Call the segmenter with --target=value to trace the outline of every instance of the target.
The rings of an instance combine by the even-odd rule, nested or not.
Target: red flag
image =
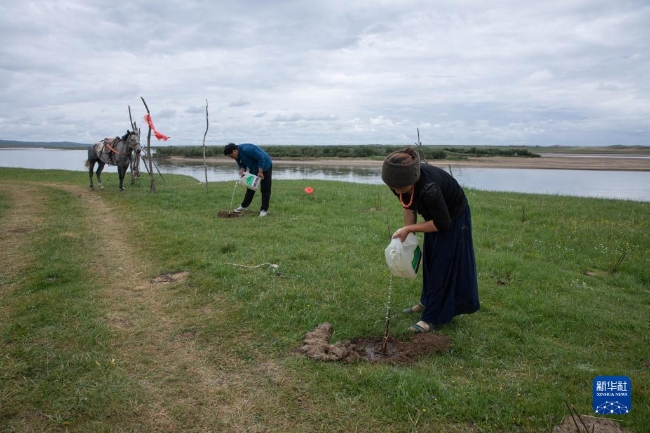
[[[144,119],[148,124],[149,126],[154,132],[155,137],[159,140],[163,140],[165,141],[169,139],[169,137],[165,135],[164,135],[156,130],[152,120],[150,114],[146,114],[144,115]]]

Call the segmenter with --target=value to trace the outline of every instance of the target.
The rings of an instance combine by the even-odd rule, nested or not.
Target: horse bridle
[[[132,153],[134,149],[130,146],[128,146],[128,152],[124,153],[122,153],[113,148],[109,143],[104,144],[113,152],[116,154],[121,155],[125,155],[130,156]],[[130,136],[136,134],[134,133],[128,135],[130,139]],[[139,141],[137,144],[139,145]]]

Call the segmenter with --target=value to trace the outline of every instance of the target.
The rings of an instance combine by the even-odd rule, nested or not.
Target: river
[[[650,202],[650,172],[627,171],[531,169],[456,167],[451,172],[463,187],[482,190],[621,199]],[[0,167],[9,167],[39,169],[56,169],[76,171],[87,171],[83,164],[87,156],[86,150],[24,148],[0,148]],[[273,180],[302,179],[306,181],[314,179],[369,184],[382,184],[379,167],[353,167],[342,164],[338,166],[319,166],[282,163],[273,167]],[[205,171],[202,162],[184,163],[161,161],[156,164],[162,174],[177,174],[190,176],[200,181],[205,181]],[[237,172],[235,162],[227,161],[222,163],[209,164],[207,176],[209,182],[226,181],[235,181]],[[106,166],[105,172],[116,172],[116,167]]]

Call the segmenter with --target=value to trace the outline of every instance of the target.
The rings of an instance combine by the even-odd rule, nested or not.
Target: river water
[[[482,190],[622,199],[650,202],[650,172],[626,171],[528,169],[518,169],[451,167],[452,173],[462,186]],[[88,153],[84,150],[44,149],[32,148],[0,148],[0,167],[9,167],[39,169],[56,169],[76,171],[86,171],[84,164]],[[285,163],[275,165],[273,169],[273,180],[309,180],[316,179],[368,184],[382,184],[379,167],[357,167],[347,166],[343,163],[338,166],[311,166]],[[201,161],[195,163],[160,161],[156,164],[162,174],[177,174],[190,176],[200,181],[205,181],[205,170]],[[237,166],[233,161],[208,165],[207,174],[208,181],[235,181],[237,177]],[[106,166],[105,172],[116,172],[116,167]],[[140,172],[146,172],[143,167]]]

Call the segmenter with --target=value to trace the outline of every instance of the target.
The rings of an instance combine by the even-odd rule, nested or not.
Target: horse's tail
[[[88,168],[89,166],[89,160],[87,159],[84,164],[84,166]]]

